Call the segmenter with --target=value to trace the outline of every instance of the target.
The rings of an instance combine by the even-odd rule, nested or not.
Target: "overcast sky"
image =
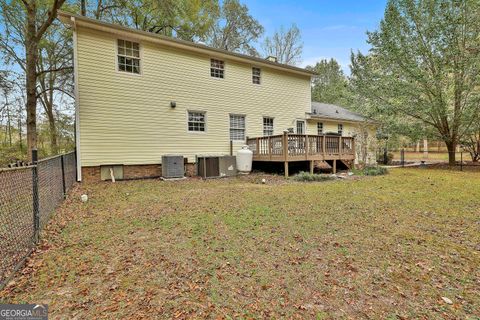
[[[282,25],[288,26],[295,22],[301,31],[304,44],[303,59],[301,66],[312,64],[323,58],[335,58],[342,66],[345,72],[349,73],[350,54],[351,50],[365,52],[369,49],[366,40],[366,30],[376,30],[383,16],[386,3],[386,0],[301,0],[294,1],[282,0],[240,0],[247,5],[252,15],[265,27],[266,35],[270,35]]]

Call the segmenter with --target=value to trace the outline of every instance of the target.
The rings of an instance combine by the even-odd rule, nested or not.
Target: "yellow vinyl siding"
[[[351,136],[357,132],[359,124],[354,123],[350,122],[343,122],[340,120],[336,121],[328,120],[330,121],[314,120],[307,120],[307,134],[317,134],[317,123],[319,122],[323,123],[323,132],[324,134],[329,132],[336,133],[338,132],[338,124],[343,124],[343,136]]]
[[[104,164],[149,164],[160,163],[162,154],[175,153],[185,155],[191,163],[197,154],[227,154],[229,150],[229,114],[246,114],[246,136],[263,136],[263,116],[274,117],[274,133],[279,134],[286,129],[295,126],[295,119],[303,119],[310,110],[310,77],[262,67],[262,84],[252,84],[252,65],[225,60],[225,79],[210,77],[210,59],[215,57],[180,50],[148,42],[141,42],[141,75],[120,72],[116,70],[116,39],[136,40],[127,36],[117,36],[81,27],[77,29],[80,142],[81,166],[94,166]],[[206,132],[187,132],[187,110],[206,112]],[[242,142],[234,143],[234,151],[240,149]],[[176,101],[176,108],[170,108],[170,101]]]

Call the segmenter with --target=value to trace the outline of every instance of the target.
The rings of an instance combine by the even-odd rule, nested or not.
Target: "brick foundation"
[[[151,164],[147,165],[124,165],[123,170],[124,180],[133,179],[152,178],[156,178],[161,177],[162,173],[161,164]],[[100,166],[94,166],[90,167],[82,167],[82,182],[97,182],[101,181]],[[196,165],[193,163],[186,164],[185,176],[191,177],[196,175]]]
[[[82,181],[85,182],[93,182],[100,181],[100,167],[98,166],[94,166],[96,167],[82,167]]]
[[[129,180],[127,179],[146,178],[156,178],[161,176],[162,172],[161,165],[124,165],[123,167],[124,179]]]

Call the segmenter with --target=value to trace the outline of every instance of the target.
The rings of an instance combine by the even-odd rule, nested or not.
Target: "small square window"
[[[211,77],[222,78],[224,78],[224,61],[221,60],[211,59]]]
[[[343,133],[343,124],[338,124],[338,134],[342,135]]]
[[[205,113],[203,112],[199,112],[189,111],[188,114],[188,131],[195,132],[205,132],[205,128],[206,122]]]
[[[252,70],[252,83],[255,84],[260,84],[261,82],[261,69],[259,68],[253,67]]]

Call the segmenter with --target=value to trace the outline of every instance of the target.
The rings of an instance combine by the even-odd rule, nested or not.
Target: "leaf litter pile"
[[[43,235],[41,244],[26,265],[0,294],[0,301],[12,303],[48,303],[51,319],[120,318],[173,318],[177,319],[196,318],[227,319],[232,318],[403,319],[477,319],[480,315],[480,173],[437,170],[397,169],[385,176],[314,183],[299,183],[268,176],[264,185],[254,177],[202,181],[193,179],[173,182],[148,180],[80,185],[72,192],[53,218]],[[80,194],[89,194],[88,203],[80,202]]]

